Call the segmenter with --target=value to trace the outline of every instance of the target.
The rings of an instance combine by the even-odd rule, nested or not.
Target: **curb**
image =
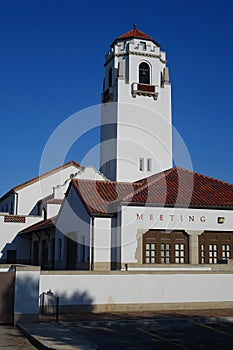
[[[33,336],[24,328],[22,324],[18,324],[16,325],[17,327],[23,334],[32,344],[33,345],[39,350],[56,350],[51,348],[50,348],[46,346],[41,342]]]
[[[111,325],[118,325],[125,326],[135,324],[152,324],[157,324],[161,322],[172,321],[184,321],[192,323],[193,322],[225,322],[223,321],[233,322],[233,318],[232,316],[206,317],[203,316],[199,317],[192,317],[181,316],[177,317],[161,317],[137,319],[133,320],[129,319],[123,320],[99,320],[93,321],[95,320],[89,321],[61,321],[58,323],[65,326],[70,325],[82,325],[87,324],[92,326],[96,326],[106,324],[110,326]]]

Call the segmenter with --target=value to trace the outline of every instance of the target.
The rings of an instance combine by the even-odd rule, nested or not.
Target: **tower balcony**
[[[156,100],[158,99],[159,91],[159,87],[155,85],[145,84],[137,83],[133,83],[132,86],[132,96],[135,97],[138,95],[141,96],[146,96],[153,97],[155,101]]]

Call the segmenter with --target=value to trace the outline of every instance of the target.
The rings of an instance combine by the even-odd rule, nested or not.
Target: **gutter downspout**
[[[18,215],[18,194],[19,193],[15,192],[16,201],[15,202],[15,215]]]
[[[94,269],[94,217],[91,217],[91,234],[90,251],[90,270],[93,271]]]

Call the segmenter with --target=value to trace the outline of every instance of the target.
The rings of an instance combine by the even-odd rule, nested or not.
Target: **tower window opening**
[[[112,68],[109,69],[108,77],[109,87],[112,87]]]
[[[147,160],[147,171],[150,172],[152,171],[152,160],[153,159],[149,158]]]
[[[140,42],[142,50],[146,50],[146,43],[144,42]]]
[[[139,161],[139,169],[140,171],[144,171],[144,158],[140,158]]]
[[[161,71],[160,76],[160,86],[163,87],[163,74]]]
[[[148,64],[144,62],[142,62],[139,66],[139,83],[144,84],[150,84],[150,68]]]

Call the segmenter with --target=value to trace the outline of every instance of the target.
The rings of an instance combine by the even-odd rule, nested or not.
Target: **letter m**
[[[137,212],[137,220],[143,220],[143,214],[138,214]]]

